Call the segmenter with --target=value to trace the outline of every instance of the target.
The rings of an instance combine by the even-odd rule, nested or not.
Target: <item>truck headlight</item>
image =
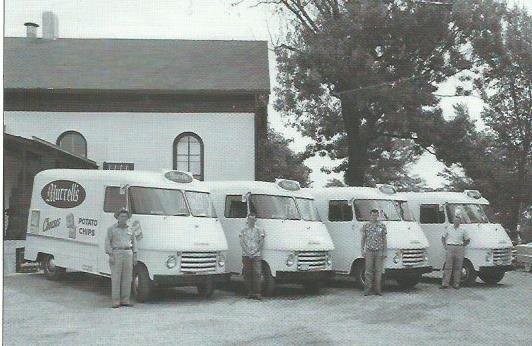
[[[166,261],[166,267],[169,269],[171,269],[177,266],[177,256],[173,255],[170,255]]]
[[[295,253],[294,255],[293,253],[289,255],[286,261],[286,265],[289,267],[293,265],[294,265],[295,261]]]
[[[225,254],[220,253],[218,257],[218,264],[221,268],[222,267],[225,265],[225,261],[226,259],[224,255]]]
[[[396,250],[395,256],[393,258],[393,263],[398,264],[400,262],[401,258],[401,252],[399,249],[397,252]]]
[[[331,266],[332,264],[332,257],[329,252],[328,254],[327,252],[326,257],[326,262],[327,266]]]
[[[493,252],[491,249],[486,252],[485,260],[486,262],[490,262],[493,257]]]

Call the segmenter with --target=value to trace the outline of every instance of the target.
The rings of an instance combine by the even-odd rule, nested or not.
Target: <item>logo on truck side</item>
[[[41,196],[46,203],[51,206],[64,209],[71,208],[78,206],[83,202],[86,196],[85,189],[79,184],[73,181],[65,180],[56,180],[45,185],[41,191]]]

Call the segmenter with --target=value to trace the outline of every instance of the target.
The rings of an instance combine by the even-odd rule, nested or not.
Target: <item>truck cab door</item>
[[[448,224],[446,221],[445,210],[445,206],[442,204],[421,204],[419,207],[419,223],[429,243],[428,253],[429,263],[435,270],[439,270],[443,268],[444,260],[445,262],[446,252],[442,244],[441,238]]]
[[[111,274],[108,256],[105,252],[105,242],[107,234],[107,229],[116,223],[117,221],[114,216],[114,213],[124,208],[128,208],[128,186],[105,186],[104,197],[104,206],[101,215],[101,230],[99,233],[98,243],[100,248],[99,250],[98,263],[98,271],[102,274]]]

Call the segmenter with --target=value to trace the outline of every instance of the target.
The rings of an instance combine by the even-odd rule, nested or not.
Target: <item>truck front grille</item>
[[[512,248],[501,248],[497,249],[493,249],[493,260],[495,264],[507,264],[511,263],[512,257]]]
[[[183,252],[181,255],[181,272],[188,273],[192,273],[215,272],[217,264],[217,252]]]
[[[327,254],[326,251],[317,251],[313,252],[299,252],[297,256],[298,264],[298,270],[317,270],[326,268],[326,258]]]
[[[401,250],[402,254],[402,261],[403,265],[408,266],[416,266],[424,264],[426,261],[426,249],[403,249]]]

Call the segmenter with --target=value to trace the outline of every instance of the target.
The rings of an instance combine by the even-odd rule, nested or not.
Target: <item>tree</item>
[[[297,154],[288,147],[292,140],[284,138],[281,134],[270,128],[268,129],[267,140],[261,149],[262,153],[262,157],[267,158],[260,161],[260,166],[256,176],[257,180],[264,181],[275,181],[276,178],[282,178],[296,180],[304,187],[310,185],[309,176],[311,171],[303,162],[306,158],[301,154]]]
[[[520,211],[532,202],[532,188],[530,184],[532,176],[532,81],[532,44],[530,40],[532,36],[532,22],[530,16],[525,9],[514,8],[509,9],[503,4],[491,1],[474,1],[475,6],[463,8],[463,16],[459,24],[470,39],[474,75],[461,78],[465,82],[471,81],[472,86],[467,92],[483,99],[485,107],[481,114],[484,128],[479,131],[470,119],[464,106],[456,106],[457,117],[452,121],[446,123],[436,122],[430,126],[445,129],[446,135],[432,137],[437,157],[448,164],[458,163],[466,175],[466,180],[448,171],[443,174],[451,180],[451,185],[456,187],[473,186],[480,188],[483,192],[501,212],[503,222],[508,226],[514,228]]]
[[[332,0],[273,0],[258,2],[271,4],[290,13],[293,19],[291,32],[276,47],[279,86],[276,90],[277,97],[275,108],[290,119],[292,125],[305,136],[312,138],[315,142],[307,148],[306,155],[325,154],[342,162],[332,171],[345,173],[345,180],[348,185],[362,185],[391,178],[388,176],[394,169],[404,176],[404,165],[417,159],[423,150],[413,144],[413,129],[420,119],[437,113],[438,98],[433,94],[438,84],[469,65],[459,49],[466,42],[461,32],[453,23],[453,13],[448,6],[428,5],[426,1],[404,0],[391,1],[377,0],[340,1]]]

